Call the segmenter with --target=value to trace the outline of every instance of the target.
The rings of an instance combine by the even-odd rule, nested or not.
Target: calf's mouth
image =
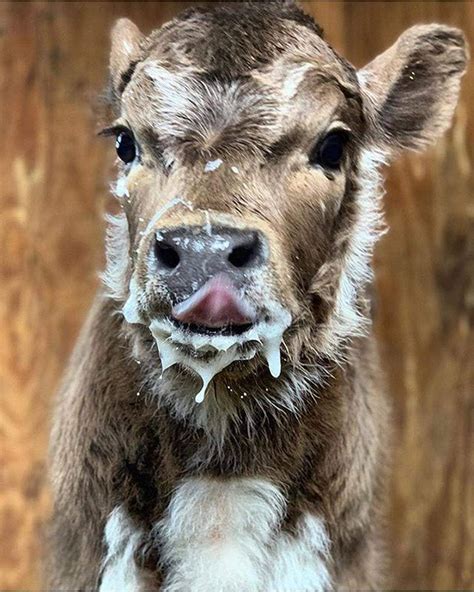
[[[260,320],[236,326],[208,327],[179,322],[172,318],[168,317],[153,320],[149,326],[158,348],[163,372],[172,366],[178,364],[194,371],[202,380],[201,388],[194,398],[198,404],[203,402],[209,385],[216,375],[235,362],[244,362],[254,359],[259,353],[266,361],[271,374],[275,379],[281,374],[281,360],[280,351],[284,333],[291,323],[291,315],[283,307],[279,307],[278,314],[266,315]]]
[[[244,334],[251,330],[255,323],[248,323],[240,325],[231,324],[231,323],[221,327],[209,327],[205,325],[201,325],[194,323],[185,323],[175,319],[171,319],[173,323],[176,327],[188,332],[200,335],[206,335],[210,336],[214,335],[235,336],[239,336]]]

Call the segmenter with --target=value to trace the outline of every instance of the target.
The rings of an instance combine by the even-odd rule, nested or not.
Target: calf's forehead
[[[167,145],[179,142],[202,150],[208,157],[218,150],[256,155],[263,152],[288,132],[298,115],[313,105],[316,115],[345,110],[346,97],[358,95],[358,84],[353,68],[336,54],[314,29],[293,22],[281,21],[257,23],[252,31],[236,26],[227,29],[225,38],[235,51],[233,55],[223,49],[222,26],[204,18],[191,19],[169,25],[148,38],[143,59],[135,65],[133,73],[122,94],[122,114],[141,136]],[[239,48],[247,54],[236,53]]]

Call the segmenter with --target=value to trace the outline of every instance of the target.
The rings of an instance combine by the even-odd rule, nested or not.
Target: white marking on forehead
[[[216,170],[223,164],[223,160],[221,159],[215,159],[217,160],[209,161],[207,162],[204,168],[204,172],[212,172]]]
[[[205,80],[197,71],[191,69],[177,73],[171,72],[157,62],[148,62],[141,65],[141,74],[148,79],[144,86],[145,91],[138,89],[135,98],[133,94],[133,86],[125,90],[132,102],[137,100],[137,106],[146,114],[151,103],[150,111],[153,115],[149,122],[159,137],[175,146],[183,137],[188,140],[192,130],[192,143],[199,148],[208,148],[218,142],[224,150],[240,150],[243,138],[247,138],[246,149],[248,154],[260,156],[264,147],[275,142],[280,132],[281,122],[278,105],[269,92],[263,92],[257,80],[237,81],[226,82]],[[221,165],[220,158],[205,164],[205,173],[211,172]]]
[[[285,78],[283,83],[282,92],[285,99],[290,100],[294,97],[297,92],[299,87],[305,76],[308,71],[313,68],[312,64],[307,63],[291,70],[290,72]]]
[[[232,166],[231,169],[231,171],[235,173],[235,174],[239,174],[240,172],[238,167],[234,166]]]
[[[169,79],[175,76],[171,72],[162,66],[157,62],[153,62],[145,65],[144,70],[145,73],[156,82],[161,83],[163,82],[163,79]]]
[[[157,63],[153,63],[145,65],[144,70],[145,74],[150,77],[159,92],[162,99],[165,111],[171,110],[182,111],[188,110],[192,105],[190,98],[191,95],[184,80]]]

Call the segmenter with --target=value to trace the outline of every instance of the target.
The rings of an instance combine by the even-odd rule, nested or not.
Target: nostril
[[[248,266],[255,261],[259,252],[259,242],[257,237],[255,236],[251,241],[245,244],[234,247],[228,257],[228,261],[235,267],[240,268]]]
[[[156,240],[155,247],[155,255],[158,262],[161,266],[165,268],[170,270],[175,269],[179,265],[180,261],[180,257],[176,249],[172,246],[160,240]]]

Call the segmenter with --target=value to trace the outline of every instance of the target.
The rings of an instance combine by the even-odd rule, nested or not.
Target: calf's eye
[[[346,132],[340,131],[333,131],[328,134],[313,150],[310,155],[309,160],[311,165],[316,166],[318,165],[326,169],[333,170],[339,169],[345,153],[345,149],[348,137]]]
[[[134,139],[131,133],[125,131],[121,131],[117,137],[115,146],[117,154],[122,161],[126,163],[130,163],[135,159],[136,155],[136,148]]]

